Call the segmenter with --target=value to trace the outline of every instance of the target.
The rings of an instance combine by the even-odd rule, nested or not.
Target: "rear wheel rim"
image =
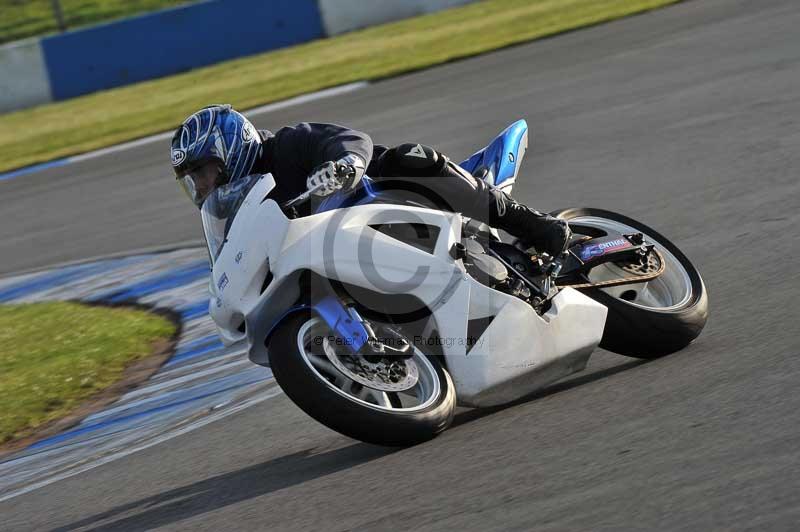
[[[610,231],[624,234],[642,233],[648,243],[654,244],[665,260],[665,271],[656,278],[646,282],[599,289],[603,292],[628,305],[649,310],[665,312],[678,310],[687,307],[692,301],[694,293],[690,274],[682,263],[663,243],[642,229],[611,219],[594,216],[580,216],[567,220],[572,224],[589,226],[606,232]],[[588,276],[591,282],[596,282],[625,277],[626,273],[619,265],[609,262],[591,269]]]
[[[320,318],[314,316],[303,324],[297,334],[297,347],[302,359],[318,380],[334,392],[348,400],[378,411],[394,413],[412,413],[424,410],[435,404],[442,394],[442,389],[439,379],[439,375],[432,363],[422,352],[412,345],[413,355],[408,362],[416,364],[419,376],[414,387],[401,393],[387,392],[373,389],[356,382],[341,372],[328,358],[324,352],[322,344],[332,333],[327,324]],[[346,346],[333,344],[328,346],[338,350],[349,350]],[[342,354],[352,354],[348,351]]]

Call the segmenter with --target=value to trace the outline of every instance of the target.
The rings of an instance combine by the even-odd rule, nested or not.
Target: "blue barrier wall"
[[[132,18],[91,28],[43,38],[42,47],[53,98],[57,100],[176,73],[226,60],[308,41],[324,36],[317,0],[209,0],[209,1]]]
[[[292,45],[389,21],[436,11],[477,0],[205,0],[188,5],[39,39],[31,39],[0,46],[0,113],[178,73],[231,59]]]

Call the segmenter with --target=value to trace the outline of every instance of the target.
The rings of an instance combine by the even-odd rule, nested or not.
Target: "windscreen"
[[[217,188],[205,200],[201,209],[201,215],[205,237],[212,264],[217,258],[222,249],[229,229],[240,206],[253,186],[265,176],[258,174],[254,174]]]

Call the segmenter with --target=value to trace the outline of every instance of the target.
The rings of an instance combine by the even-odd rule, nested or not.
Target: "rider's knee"
[[[447,157],[428,146],[408,143],[386,150],[380,157],[378,175],[385,177],[430,177],[443,175],[447,170]]]

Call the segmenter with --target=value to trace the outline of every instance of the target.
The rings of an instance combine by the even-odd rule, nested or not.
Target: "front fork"
[[[329,294],[310,306],[319,315],[341,340],[354,354],[359,352],[368,341],[375,336],[369,324],[361,316],[355,308],[345,306],[336,294]]]

